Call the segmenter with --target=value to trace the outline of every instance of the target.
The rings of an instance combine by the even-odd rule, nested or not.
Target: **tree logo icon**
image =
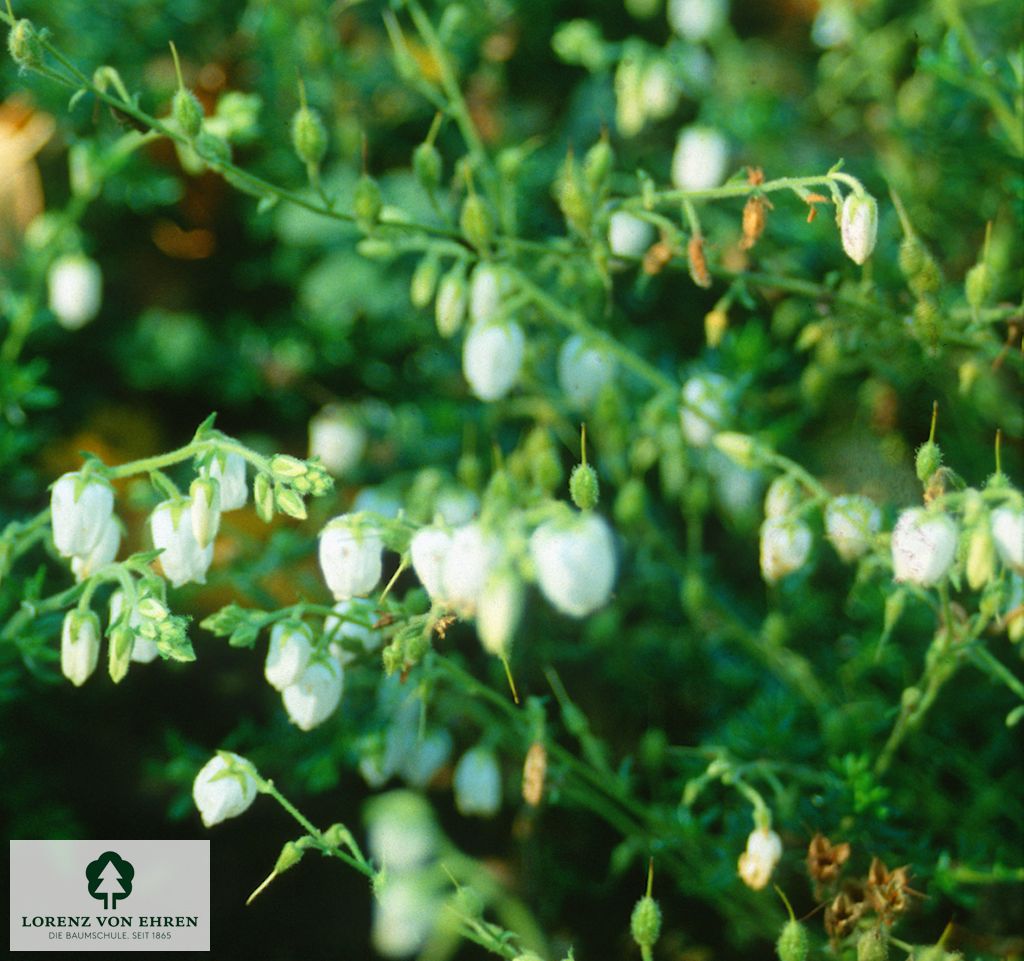
[[[105,909],[116,909],[118,900],[128,897],[132,891],[132,881],[135,873],[133,865],[119,856],[116,852],[109,851],[102,854],[95,860],[89,863],[85,872],[88,883],[89,894],[99,900],[103,900]]]

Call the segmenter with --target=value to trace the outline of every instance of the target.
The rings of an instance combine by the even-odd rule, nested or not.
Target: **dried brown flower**
[[[898,915],[906,911],[909,906],[909,895],[918,893],[909,888],[909,866],[903,866],[890,871],[879,858],[874,857],[869,868],[866,884],[866,897],[871,906],[883,920],[889,923]]]
[[[531,744],[526,756],[523,769],[522,784],[522,795],[526,803],[533,807],[538,806],[543,796],[547,765],[547,751],[542,741],[536,741]]]
[[[694,234],[688,244],[688,250],[689,272],[694,283],[703,288],[711,287],[711,278],[708,271],[706,258],[704,252],[704,240],[700,234]]]
[[[807,859],[807,867],[809,875],[815,883],[830,884],[838,879],[842,866],[850,858],[851,850],[849,843],[832,844],[828,838],[818,832],[812,839],[809,845]]]

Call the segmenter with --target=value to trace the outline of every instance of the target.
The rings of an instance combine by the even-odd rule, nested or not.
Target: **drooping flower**
[[[956,523],[944,513],[929,512],[923,508],[910,508],[901,513],[892,534],[891,547],[894,579],[899,582],[907,582],[926,587],[936,584],[946,575],[954,560],[958,533]]]
[[[813,541],[811,530],[806,523],[798,519],[767,518],[762,525],[760,535],[760,563],[762,574],[766,582],[773,583],[804,566],[809,556]]]
[[[70,330],[77,330],[93,319],[100,310],[102,296],[102,275],[98,264],[81,254],[69,254],[56,259],[50,267],[47,278],[50,308],[62,326]]]
[[[368,849],[371,856],[389,872],[403,873],[416,870],[426,864],[437,854],[440,844],[440,836],[430,805],[424,797],[410,791],[400,790],[373,797],[367,806],[366,812]]]
[[[282,621],[275,624],[272,629],[265,666],[265,677],[272,687],[280,691],[297,682],[304,672],[311,658],[313,637],[310,628],[303,622]]]
[[[343,477],[352,473],[361,463],[367,442],[366,432],[353,415],[332,404],[320,410],[309,422],[309,457],[319,457],[326,469],[336,477]]]
[[[340,702],[343,690],[343,669],[337,661],[332,659],[315,660],[308,665],[296,682],[285,688],[282,693],[282,699],[290,720],[303,731],[308,731],[321,724],[333,714]]]
[[[573,409],[586,410],[592,407],[604,388],[615,375],[615,360],[596,346],[590,345],[579,335],[574,335],[565,341],[560,349],[558,359],[558,375],[559,385]]]
[[[727,379],[717,374],[705,372],[693,376],[686,381],[682,389],[682,401],[680,407],[680,418],[683,435],[690,444],[697,447],[706,447],[718,431],[723,427],[729,412],[729,397],[732,387]]]
[[[778,834],[766,827],[756,828],[749,836],[745,850],[740,856],[738,864],[739,875],[746,885],[754,890],[760,890],[766,887],[782,854],[782,843]]]
[[[107,483],[95,477],[85,478],[79,471],[63,474],[54,484],[51,491],[51,522],[55,547],[65,557],[88,557],[106,532],[113,510],[113,491]]]
[[[229,754],[234,766],[219,753],[209,760],[198,773],[193,784],[193,799],[205,826],[211,827],[227,819],[238,816],[248,809],[255,799],[257,792],[255,780],[248,772],[249,762],[236,754]]]
[[[654,240],[655,232],[652,224],[626,211],[617,211],[609,218],[608,237],[609,249],[614,256],[635,259],[641,259]]]
[[[227,512],[242,508],[247,503],[248,491],[246,480],[246,461],[241,455],[233,453],[219,453],[214,455],[209,468],[210,476],[220,484],[220,511]]]
[[[503,323],[474,324],[467,335],[463,348],[463,372],[475,396],[484,401],[493,401],[504,397],[515,385],[518,379],[525,348],[525,338],[521,327],[512,321]]]
[[[841,211],[840,225],[842,244],[847,255],[859,265],[863,264],[873,252],[877,238],[878,216],[877,201],[868,194],[852,192],[845,198]]]
[[[387,958],[406,958],[419,953],[426,944],[443,908],[443,902],[438,895],[436,886],[426,872],[390,874],[374,901],[371,929],[371,942],[376,953]]]
[[[832,499],[826,508],[825,515],[826,536],[843,561],[849,562],[857,559],[868,550],[874,537],[881,528],[881,515],[879,509],[869,498],[858,495],[844,495]]]
[[[320,535],[319,548],[319,561],[325,581],[337,601],[369,593],[375,588],[381,577],[383,543],[379,534],[374,528],[360,521],[356,515],[346,514],[335,518],[325,526]]]
[[[519,623],[523,606],[523,586],[519,578],[512,570],[504,569],[493,572],[484,583],[478,602],[476,624],[478,636],[485,650],[497,656],[505,656]]]
[[[492,751],[479,745],[463,754],[456,766],[453,777],[453,788],[456,806],[462,816],[473,816],[492,817],[501,809],[501,775],[496,756]]]
[[[161,503],[154,510],[150,518],[150,528],[154,547],[162,552],[159,559],[165,575],[174,587],[178,587],[189,582],[203,584],[213,556],[213,543],[208,544],[205,549],[200,547],[192,531],[190,502],[169,500]]]
[[[469,314],[473,324],[485,324],[497,318],[504,298],[509,294],[512,288],[511,278],[507,271],[496,265],[489,263],[482,263],[474,269],[470,283]]]
[[[766,493],[764,503],[764,513],[766,518],[779,518],[787,515],[800,505],[801,495],[800,487],[794,478],[789,475],[783,475],[772,481]]]
[[[428,527],[419,530],[412,539],[410,546],[410,553],[414,571],[433,602],[437,602],[443,598],[443,575],[445,559],[450,550],[452,538],[448,532],[440,528]]]
[[[100,631],[98,619],[92,611],[81,611],[76,608],[71,610],[66,614],[63,622],[61,644],[61,671],[76,686],[81,686],[94,671],[97,665],[100,647]]]
[[[530,551],[536,567],[538,583],[543,594],[556,609],[572,617],[584,617],[601,607],[609,599],[614,582],[616,565],[613,535],[606,521],[591,511],[568,518],[549,521],[537,528],[530,539]]]
[[[991,530],[998,554],[1003,563],[1018,573],[1024,573],[1024,511],[1005,506],[991,512]]]
[[[99,539],[94,547],[86,556],[76,556],[71,559],[71,567],[77,581],[81,582],[103,567],[115,560],[121,542],[121,527],[115,515],[111,514],[108,518],[104,526]]]
[[[452,535],[450,546],[444,560],[442,573],[441,594],[444,603],[454,609],[462,616],[473,616],[476,612],[479,598],[490,572],[500,558],[500,544],[495,536],[485,531],[476,523],[470,523],[455,530]]]
[[[678,189],[690,191],[703,191],[719,186],[725,177],[728,162],[729,150],[727,142],[722,134],[713,128],[704,126],[691,126],[680,132],[672,161],[672,181]]]
[[[674,32],[685,39],[695,43],[701,42],[719,30],[725,21],[728,10],[727,0],[668,0],[667,13],[669,25]]]

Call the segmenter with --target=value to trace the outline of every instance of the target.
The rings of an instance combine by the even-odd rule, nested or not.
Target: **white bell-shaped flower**
[[[506,396],[518,380],[525,349],[525,339],[522,329],[516,322],[474,324],[466,336],[463,348],[463,369],[464,375],[474,395],[483,401],[494,401]]]
[[[93,612],[72,609],[65,616],[62,627],[61,650],[61,671],[76,686],[81,686],[94,671],[97,666],[100,648],[100,632],[98,619]]]
[[[113,511],[114,498],[112,489],[105,482],[94,477],[84,479],[80,472],[71,472],[63,475],[53,484],[51,492],[51,522],[55,547],[65,557],[88,557],[105,533]]]
[[[667,7],[667,15],[670,28],[681,37],[695,43],[703,41],[720,29],[726,18],[728,10],[728,0],[669,0]]]
[[[456,766],[453,777],[453,788],[456,807],[463,816],[493,817],[501,808],[501,774],[496,756],[492,751],[479,745],[463,754]]]
[[[437,893],[437,887],[428,872],[390,873],[374,899],[371,929],[371,943],[377,955],[387,958],[407,958],[418,954],[424,948],[442,913],[444,903]]]
[[[453,746],[451,737],[446,730],[436,729],[419,737],[402,759],[398,771],[407,784],[413,787],[426,787],[450,758]]]
[[[869,498],[858,495],[838,496],[831,500],[825,509],[825,524],[826,536],[843,561],[850,562],[862,556],[870,547],[875,534],[881,529],[881,515],[879,510]]]
[[[912,508],[902,511],[892,534],[891,547],[894,578],[897,582],[907,582],[925,587],[938,583],[948,572],[954,560],[958,534],[956,523],[945,514],[927,511],[923,508]]]
[[[570,405],[576,410],[586,410],[592,407],[606,385],[614,378],[616,361],[603,350],[586,342],[580,335],[573,335],[562,344],[558,357],[558,375],[559,385]]]
[[[71,561],[71,567],[77,581],[81,582],[103,567],[115,560],[121,542],[121,527],[116,517],[112,513],[103,528],[99,539],[93,549],[86,556],[74,556]]]
[[[241,815],[249,808],[255,799],[257,792],[255,780],[244,769],[249,765],[245,759],[235,754],[229,755],[239,767],[229,769],[228,761],[219,754],[210,759],[197,774],[193,787],[193,800],[206,827],[211,827],[227,819]]]
[[[324,635],[329,638],[331,655],[336,658],[344,668],[357,657],[347,648],[354,642],[362,647],[365,652],[373,652],[381,646],[382,638],[380,630],[373,627],[377,617],[375,605],[366,598],[352,598],[336,602],[333,608],[338,614],[326,616],[324,623]]]
[[[523,584],[514,571],[505,568],[492,572],[485,582],[479,598],[476,621],[477,632],[482,645],[486,651],[497,656],[506,656],[521,617],[523,608]]]
[[[1005,506],[991,512],[991,530],[998,554],[1003,563],[1018,573],[1024,573],[1024,511]]]
[[[284,689],[282,693],[283,704],[291,721],[303,731],[312,730],[330,717],[338,707],[343,691],[343,668],[334,658],[314,661],[308,665],[297,681]]]
[[[680,418],[683,435],[690,445],[703,448],[711,443],[713,436],[724,426],[730,410],[729,399],[731,384],[727,379],[715,373],[705,372],[689,378],[682,388],[682,402],[680,406]]]
[[[309,422],[309,457],[319,457],[327,471],[336,477],[349,476],[362,462],[367,443],[366,432],[354,415],[332,404],[323,408]]]
[[[435,503],[435,513],[440,516],[444,523],[450,527],[457,527],[468,523],[478,514],[480,507],[479,498],[472,492],[464,488],[456,487],[448,487],[439,494]]]
[[[507,271],[496,265],[489,263],[482,263],[474,269],[470,282],[469,313],[471,321],[475,324],[485,324],[497,318],[503,301],[511,291],[513,286],[511,278]]]
[[[762,575],[767,583],[774,583],[783,577],[803,567],[809,556],[813,541],[812,532],[806,523],[798,519],[769,518],[762,524],[760,534],[760,564]]]
[[[801,501],[801,489],[795,479],[788,475],[783,475],[772,481],[766,493],[764,503],[764,513],[766,518],[779,518],[787,515],[798,507]]]
[[[462,616],[473,616],[476,612],[480,595],[491,571],[499,560],[501,551],[500,543],[494,535],[484,531],[478,523],[471,523],[455,530],[452,535],[449,549],[444,559],[442,574],[441,595],[445,604],[451,607]]]
[[[640,260],[654,241],[655,231],[652,224],[626,211],[617,211],[609,218],[608,237],[609,248],[613,256]]]
[[[210,463],[209,473],[212,478],[218,481],[220,493],[220,511],[227,512],[242,508],[247,503],[248,491],[246,480],[246,461],[241,455],[233,453],[217,453]]]
[[[272,687],[280,691],[297,682],[308,666],[313,652],[313,638],[311,629],[303,622],[283,621],[273,625],[265,665],[265,677]]]
[[[373,798],[366,807],[367,843],[370,855],[390,873],[402,874],[416,870],[431,861],[438,853],[441,839],[430,804],[419,794],[404,790],[390,792]]]
[[[842,245],[847,255],[859,265],[865,262],[874,250],[877,238],[878,216],[877,202],[870,195],[853,192],[846,196],[841,210],[840,225]]]
[[[324,579],[337,601],[367,594],[376,587],[381,578],[383,542],[378,532],[354,515],[346,514],[335,518],[325,526],[320,535],[319,548],[319,559]]]
[[[680,132],[672,160],[672,182],[678,189],[690,191],[703,191],[719,186],[725,178],[729,155],[728,143],[722,134],[714,128],[702,126],[691,126]]]
[[[664,59],[658,58],[647,62],[642,71],[640,89],[647,118],[658,120],[665,118],[673,112],[678,104],[682,89],[680,84],[678,71],[675,65]]]
[[[93,319],[100,309],[102,297],[102,274],[98,264],[81,254],[69,254],[55,260],[49,270],[47,279],[50,308],[62,326],[70,330],[79,329]]]
[[[760,890],[766,887],[782,855],[782,843],[779,835],[765,826],[754,830],[749,836],[745,851],[741,854],[738,864],[738,873],[746,885],[754,890]]]
[[[556,609],[572,617],[584,617],[601,607],[609,599],[614,582],[616,567],[615,549],[612,531],[605,520],[591,511],[547,522],[536,529],[530,539],[530,550],[536,569],[538,583],[543,594]]]
[[[205,549],[200,547],[192,531],[190,502],[169,500],[157,505],[150,518],[150,528],[154,549],[162,550],[159,559],[165,575],[174,587],[178,587],[189,582],[203,584],[213,556],[213,543],[208,544]]]
[[[413,568],[422,585],[433,602],[440,602],[443,598],[443,579],[445,560],[451,549],[452,537],[447,531],[433,526],[419,529],[412,539],[410,546],[410,552]]]

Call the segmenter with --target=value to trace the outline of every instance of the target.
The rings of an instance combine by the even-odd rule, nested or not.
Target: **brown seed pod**
[[[644,255],[642,267],[644,272],[651,276],[658,275],[672,259],[672,248],[664,239],[650,246]]]
[[[819,833],[814,836],[809,845],[807,859],[807,867],[809,875],[815,883],[830,884],[838,879],[842,866],[850,858],[851,850],[849,843],[841,843],[834,846],[827,837]]]
[[[533,807],[537,807],[542,799],[545,783],[547,764],[547,752],[542,741],[534,741],[529,748],[524,763],[522,781],[522,795],[526,803]]]
[[[690,275],[695,284],[703,288],[710,288],[712,280],[708,271],[706,258],[704,252],[704,240],[700,234],[694,234],[689,241],[687,249]]]

